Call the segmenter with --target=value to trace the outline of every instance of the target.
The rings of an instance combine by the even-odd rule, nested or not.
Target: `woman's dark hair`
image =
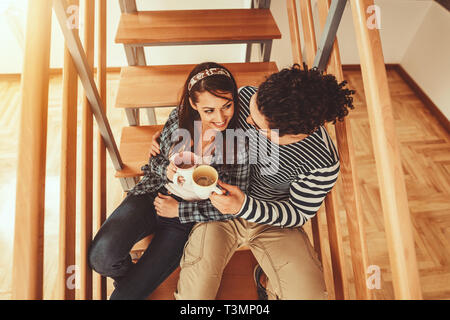
[[[227,129],[234,129],[238,127],[239,109],[239,100],[237,84],[231,72],[225,67],[219,64],[212,62],[205,62],[195,66],[188,76],[184,85],[182,94],[178,108],[179,128],[187,129],[192,137],[195,137],[194,132],[194,121],[200,121],[200,116],[197,110],[196,110],[191,106],[189,98],[196,104],[198,101],[198,94],[200,93],[207,92],[222,99],[231,100],[223,94],[231,93],[234,104],[234,114],[228,125]],[[229,73],[230,77],[223,74],[214,74],[206,77],[194,84],[190,90],[188,89],[190,81],[194,76],[203,71],[212,68],[220,68],[225,70]],[[221,134],[222,134],[224,149],[226,145],[226,135],[224,130]],[[222,150],[222,155],[226,154],[226,150]]]
[[[339,83],[333,75],[323,73],[316,68],[308,69],[307,65],[303,63],[303,70],[297,63],[290,68],[286,68],[268,77],[259,87],[256,100],[259,111],[264,115],[271,129],[278,129],[280,137],[287,134],[311,134],[321,126],[328,122],[342,121],[348,114],[349,110],[354,108],[352,95],[356,91],[345,88],[346,81]]]

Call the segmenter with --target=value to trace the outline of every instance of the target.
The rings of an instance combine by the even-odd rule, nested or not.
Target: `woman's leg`
[[[172,219],[157,216],[157,228],[150,244],[142,256],[127,275],[119,282],[111,296],[111,300],[145,299],[175,270],[179,265],[183,250],[193,224],[181,224],[178,218]]]
[[[123,201],[108,218],[101,227],[91,244],[88,254],[88,260],[91,268],[103,276],[110,277],[119,282],[127,273],[133,265],[130,254],[130,251],[134,244],[146,236],[154,232],[156,228],[156,217],[154,212],[153,203],[154,195],[149,194],[147,195],[129,195]]]

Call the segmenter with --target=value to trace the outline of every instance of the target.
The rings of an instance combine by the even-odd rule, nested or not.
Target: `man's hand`
[[[162,130],[158,130],[153,136],[152,138],[152,142],[150,150],[150,156],[155,156],[160,153],[159,137],[160,137]]]
[[[160,193],[158,193],[158,197],[155,198],[154,203],[156,211],[159,216],[161,216],[169,218],[174,218],[179,216],[178,210],[179,208],[179,202],[170,196],[165,195]]]
[[[245,194],[237,186],[233,186],[225,183],[219,180],[218,184],[225,192],[221,195],[213,192],[210,197],[211,203],[223,214],[237,214],[240,210],[244,202],[245,198]]]

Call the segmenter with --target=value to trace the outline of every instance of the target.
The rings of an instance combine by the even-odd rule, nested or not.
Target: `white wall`
[[[403,67],[418,84],[422,89],[439,108],[446,117],[450,120],[450,12],[437,3],[433,2],[424,19],[407,49],[401,63]]]
[[[427,0],[375,0],[375,4],[380,7],[381,17],[381,25],[380,34],[385,64],[400,64],[420,86],[443,113],[450,119],[450,13],[436,2]],[[289,66],[292,62],[292,58],[289,29],[286,5],[285,1],[272,0],[271,10],[283,36],[281,40],[274,41],[271,60],[276,61],[279,68]],[[354,29],[350,5],[348,2],[338,32],[338,39],[342,64],[359,64],[359,56]],[[315,21],[318,21],[317,7],[313,1]],[[316,34],[318,43],[320,31],[316,22]],[[299,5],[297,0],[297,9],[299,12]],[[301,21],[300,14],[298,18]]]
[[[385,63],[400,63],[406,51],[432,2],[428,0],[421,1],[413,0],[375,0],[375,4],[380,7],[381,17],[381,24],[380,35],[382,42]],[[286,1],[272,0],[271,9],[273,15],[279,27],[283,37],[281,40],[274,41],[272,52],[272,60],[275,60],[280,68],[288,65],[292,63],[292,58],[289,29],[286,5]],[[338,39],[341,56],[341,60],[343,64],[359,64],[359,57],[351,12],[350,3],[348,3],[345,9],[341,23],[338,32]],[[315,21],[318,22],[318,15],[316,2],[313,0],[313,12]],[[317,22],[315,27],[316,31],[317,43],[319,43],[321,30]],[[298,19],[301,21],[299,5],[297,0]],[[300,34],[303,42],[303,36],[301,31]]]
[[[27,0],[0,0],[0,36],[1,40],[0,61],[0,73],[22,73],[23,51],[19,43],[21,37],[25,37],[23,33],[26,29],[25,23],[26,17]],[[245,45],[210,45],[205,51],[205,46],[194,46],[146,48],[147,62],[151,64],[170,64],[197,63],[209,60],[225,62],[239,62],[245,60]],[[212,1],[202,0],[181,1],[177,0],[137,0],[138,10],[166,10],[235,8],[249,8],[250,0],[216,0]],[[108,66],[114,67],[128,65],[122,45],[115,44],[114,40],[120,16],[120,9],[118,0],[108,0],[107,19],[108,17],[107,58]],[[51,68],[62,68],[63,62],[64,40],[58,23],[53,13],[52,28],[51,57]],[[6,8],[11,5],[10,10],[5,12]],[[79,12],[82,17],[82,5]],[[84,33],[81,26],[80,34]]]
[[[432,3],[431,1],[403,0],[375,0],[374,3],[380,7],[381,23],[380,35],[382,43],[385,64],[396,64],[401,63],[403,57],[418,28],[425,17],[427,11]],[[342,61],[343,64],[360,64],[350,4],[348,3],[343,15],[343,19],[338,32],[338,38],[341,51]]]

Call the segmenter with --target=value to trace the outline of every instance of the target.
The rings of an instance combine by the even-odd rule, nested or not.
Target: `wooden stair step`
[[[119,108],[131,108],[144,107],[148,108],[161,107],[172,107],[178,105],[184,83],[191,70],[194,68],[195,64],[187,64],[183,65],[138,66],[122,67],[119,83],[115,106]],[[252,85],[257,86],[264,81],[266,76],[279,71],[275,62],[255,62],[253,63],[224,63],[223,65],[228,68],[235,78],[238,86]]]
[[[164,125],[154,125],[150,126],[123,127],[122,131],[119,150],[124,166],[124,168],[120,171],[116,171],[115,176],[119,178],[142,176],[141,167],[147,163],[148,163],[150,149],[152,138],[155,132],[162,129]]]
[[[137,44],[150,46],[155,45],[180,45],[214,43],[243,43],[251,41],[277,39],[281,39],[281,34],[269,9],[222,9],[218,10],[176,10],[154,11],[140,11],[133,13],[125,13],[121,15],[115,41],[124,44]]]
[[[218,291],[216,299],[221,300],[258,300],[255,282],[253,279],[253,270],[257,262],[248,246],[243,246],[236,250],[229,262],[225,268],[223,274],[221,284]],[[179,267],[147,298],[150,300],[170,300],[174,299],[173,295],[176,290],[180,271]],[[153,236],[151,234],[135,244],[131,251],[133,253],[139,252],[138,256],[140,257],[150,243]]]
[[[258,263],[249,249],[244,251],[236,251],[225,268],[223,272],[220,286],[217,293],[216,300],[258,300],[256,284],[254,283],[253,272],[254,268]],[[179,278],[180,266],[146,299],[151,300],[173,300]]]

